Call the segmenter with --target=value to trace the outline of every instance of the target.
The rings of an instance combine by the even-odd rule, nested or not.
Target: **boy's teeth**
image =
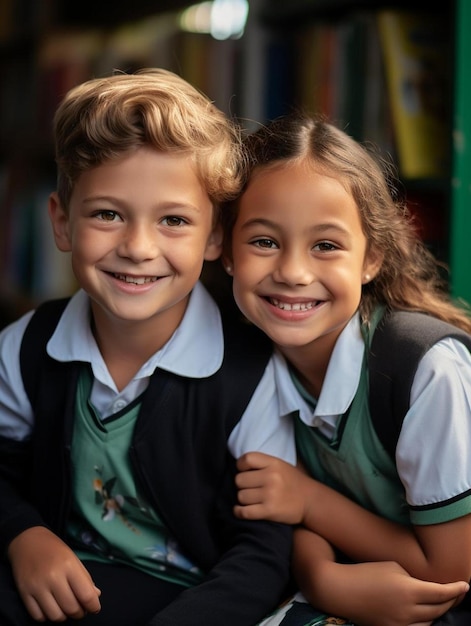
[[[315,306],[315,302],[305,302],[293,303],[293,304],[285,302],[279,300],[274,298],[270,298],[271,303],[278,308],[288,311],[302,311],[311,309]]]
[[[154,282],[158,279],[155,277],[135,277],[119,274],[115,274],[115,277],[120,280],[124,281],[128,283],[138,284],[139,285],[151,282]]]

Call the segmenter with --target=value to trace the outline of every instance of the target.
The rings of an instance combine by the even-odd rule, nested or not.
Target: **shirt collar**
[[[149,377],[157,367],[185,377],[200,378],[210,376],[218,370],[222,363],[224,347],[222,324],[219,308],[201,283],[197,283],[192,291],[185,314],[180,324],[168,342],[142,366],[135,378]],[[47,346],[47,352],[54,359],[60,361],[80,361],[92,364],[94,375],[100,379],[106,378],[105,373],[106,368],[91,330],[90,323],[90,304],[89,297],[83,290],[79,290],[70,300]]]
[[[349,322],[338,338],[331,356],[320,395],[314,413],[310,406],[300,395],[291,377],[285,360],[278,352],[274,360],[276,384],[278,390],[280,406],[283,415],[298,411],[302,420],[309,425],[318,425],[321,420],[334,425],[338,417],[346,412],[354,397],[359,384],[364,350],[364,343],[360,328],[359,315],[355,314]]]
[[[360,378],[365,345],[360,328],[359,316],[357,313],[349,322],[338,338],[331,356],[315,413],[320,416],[327,415],[339,415],[345,413],[352,401],[357,390]]]

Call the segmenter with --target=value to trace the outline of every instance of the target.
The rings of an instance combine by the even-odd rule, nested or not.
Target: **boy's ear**
[[[365,284],[372,281],[376,276],[380,270],[384,259],[384,254],[378,250],[370,250],[367,254],[364,264],[363,270],[363,274],[362,283]]]
[[[212,261],[217,259],[221,256],[223,243],[223,229],[221,224],[217,224],[214,228],[209,237],[207,243],[205,252],[204,259],[208,261]]]
[[[55,192],[50,194],[48,202],[48,212],[51,222],[56,245],[59,250],[65,252],[69,252],[71,249],[69,230],[69,221],[68,214],[62,206],[57,193]]]

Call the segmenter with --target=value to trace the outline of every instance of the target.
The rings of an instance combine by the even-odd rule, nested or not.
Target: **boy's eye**
[[[186,224],[188,222],[182,218],[178,216],[167,216],[162,219],[162,223],[166,224],[167,226],[174,227],[182,226]]]
[[[337,246],[334,244],[330,242],[326,241],[322,241],[315,245],[313,249],[316,250],[323,252],[328,252],[332,251],[337,250]]]
[[[97,218],[103,221],[110,222],[112,222],[118,219],[119,217],[118,213],[114,211],[110,210],[101,210],[103,211],[99,211],[95,214]]]
[[[251,242],[254,246],[261,248],[269,249],[276,248],[277,244],[271,239],[267,238],[262,238],[264,239],[258,239]]]

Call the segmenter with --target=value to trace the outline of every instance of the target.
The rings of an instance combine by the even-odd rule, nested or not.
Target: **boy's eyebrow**
[[[174,209],[181,209],[183,208],[193,210],[200,213],[203,209],[199,206],[195,204],[190,203],[186,201],[166,201],[162,203],[163,208],[167,210]],[[91,203],[99,201],[105,201],[113,203],[121,204],[125,205],[130,203],[127,201],[122,201],[119,197],[107,195],[92,195],[82,199],[83,204]]]
[[[114,201],[118,200],[116,198],[112,196],[100,195],[92,195],[82,199],[82,202],[85,203],[99,201]]]

